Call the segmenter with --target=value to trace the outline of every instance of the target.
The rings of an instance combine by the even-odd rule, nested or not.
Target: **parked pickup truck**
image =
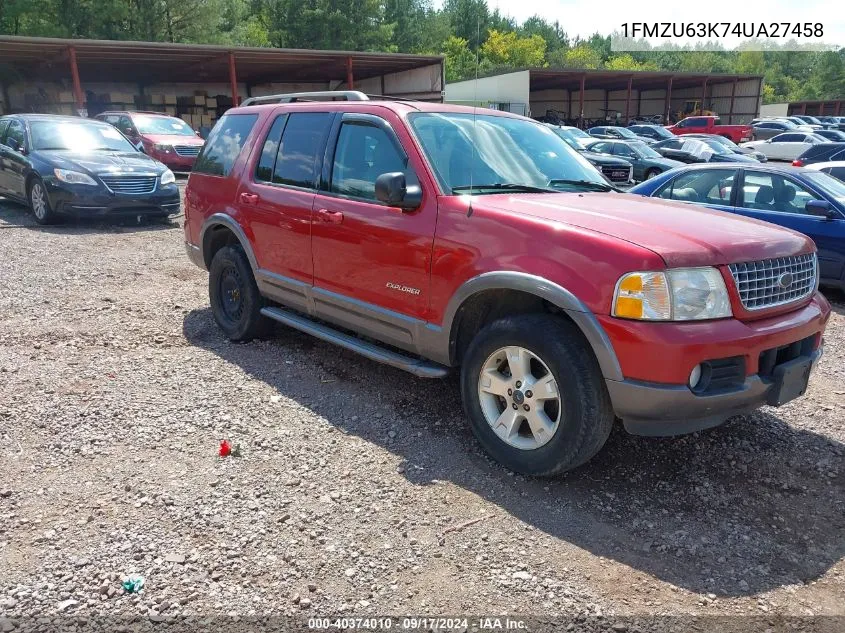
[[[189,258],[208,272],[211,313],[225,336],[237,342],[266,334],[275,321],[424,378],[439,378],[459,367],[463,410],[479,442],[493,457],[512,470],[531,475],[553,475],[583,464],[602,448],[617,416],[631,433],[669,436],[703,429],[765,404],[777,406],[805,394],[811,371],[822,354],[822,338],[831,307],[817,291],[818,267],[815,243],[799,233],[766,223],[682,203],[620,193],[547,126],[513,114],[437,103],[374,99],[351,91],[251,98],[219,120],[196,161],[186,189],[184,234]],[[377,397],[381,377],[360,381],[361,397]],[[351,373],[369,374],[373,366],[343,355]],[[431,401],[432,410],[453,405],[451,397]]]
[[[713,116],[695,116],[685,118],[674,125],[666,127],[668,130],[677,135],[694,133],[699,134],[712,134],[727,137],[737,144],[752,140],[752,134],[753,128],[749,125],[722,125],[719,117]]]

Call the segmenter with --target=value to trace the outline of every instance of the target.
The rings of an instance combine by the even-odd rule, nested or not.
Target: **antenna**
[[[475,157],[475,146],[477,134],[476,128],[477,120],[478,96],[479,67],[480,59],[480,14],[477,12],[476,61],[474,88],[473,111],[473,120],[471,150],[470,175],[470,191],[467,215],[468,219],[473,213],[472,200],[473,202],[473,177]]]

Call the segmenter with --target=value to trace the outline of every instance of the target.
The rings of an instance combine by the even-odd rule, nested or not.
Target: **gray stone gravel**
[[[588,465],[556,481],[530,480],[504,470],[484,457],[461,416],[456,380],[422,381],[280,327],[273,339],[238,345],[224,341],[209,314],[205,274],[186,260],[179,225],[76,224],[37,228],[19,206],[0,201],[0,632],[33,624],[125,616],[139,622],[164,622],[187,616],[233,616],[509,614],[579,617],[579,630],[636,630],[625,616],[677,615],[722,616],[845,615],[845,429],[845,298],[836,292],[826,354],[806,398],[779,409],[766,409],[705,433],[674,439],[633,438],[616,428],[605,450]],[[220,459],[216,449],[222,438],[241,445],[244,457]],[[120,583],[135,574],[146,580],[140,594],[126,593]],[[481,516],[483,520],[456,531],[446,529]]]

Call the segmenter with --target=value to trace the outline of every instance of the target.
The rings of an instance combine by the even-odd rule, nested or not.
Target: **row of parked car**
[[[552,128],[509,113],[410,101],[374,101],[359,92],[340,92],[347,101],[320,102],[317,95],[281,95],[250,100],[222,116],[196,159],[185,192],[184,242],[189,259],[209,272],[209,299],[215,320],[227,338],[243,342],[265,333],[274,320],[421,377],[436,378],[460,367],[461,397],[470,426],[487,452],[510,469],[531,475],[552,475],[585,463],[603,446],[617,417],[632,434],[671,435],[703,429],[764,404],[779,405],[803,395],[818,359],[831,306],[816,290],[819,282],[843,283],[844,185],[827,174],[789,166],[772,166],[731,149],[729,161],[690,165],[670,161],[656,149],[662,142],[614,138],[607,128],[586,135],[564,128]],[[28,201],[40,223],[51,221],[53,212],[170,213],[179,206],[173,172],[152,155],[170,155],[167,135],[139,141],[121,123],[34,115],[0,117],[4,194]],[[829,241],[820,230],[814,238],[742,215],[788,224],[800,216],[828,227]],[[625,194],[607,180],[635,178],[635,165],[642,183]],[[730,145],[711,139],[713,154]]]
[[[180,119],[156,113],[136,112],[105,112],[92,119],[35,114],[19,114],[0,117],[0,195],[29,205],[37,222],[44,224],[54,223],[63,216],[96,217],[120,215],[134,217],[165,217],[180,213],[181,203],[174,171],[190,170],[204,143],[197,133]]]

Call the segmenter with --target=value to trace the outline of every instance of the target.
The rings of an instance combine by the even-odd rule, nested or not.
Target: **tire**
[[[614,414],[599,366],[588,343],[575,325],[561,318],[546,314],[538,314],[504,318],[489,325],[479,332],[469,345],[461,369],[461,391],[464,408],[475,436],[491,457],[510,470],[526,475],[545,477],[563,473],[587,462],[602,448],[612,429]],[[517,389],[516,378],[520,375],[527,376],[535,388],[558,398],[545,398],[522,385]],[[520,365],[529,369],[530,376],[518,369]],[[511,361],[517,371],[511,372]],[[519,358],[513,350],[521,350]]]
[[[248,260],[241,246],[224,246],[215,253],[211,263],[209,277],[209,292],[211,308],[216,322],[230,341],[245,342],[269,334],[273,323],[259,312],[265,303],[260,294]]]
[[[40,178],[34,177],[30,182],[27,189],[27,200],[36,222],[42,225],[48,225],[56,223],[58,219],[51,207],[43,182]]]
[[[652,169],[647,170],[645,174],[644,175],[644,181],[646,181],[656,176],[661,173],[661,171],[657,169],[652,168]]]

